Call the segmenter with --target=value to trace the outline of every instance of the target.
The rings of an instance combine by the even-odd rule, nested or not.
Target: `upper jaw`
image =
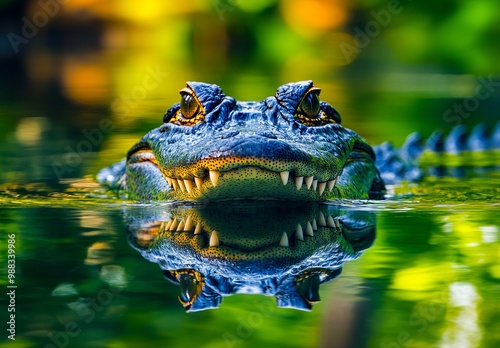
[[[127,157],[128,164],[152,163],[168,183],[172,190],[170,194],[173,199],[202,201],[207,200],[258,199],[296,200],[317,201],[324,200],[328,196],[335,195],[335,187],[338,183],[343,165],[339,160],[327,168],[304,163],[300,161],[273,161],[256,158],[230,158],[232,157],[204,159],[190,165],[180,165],[169,168],[160,164],[147,143],[139,143],[131,149]]]
[[[332,177],[327,180],[320,181],[313,173],[307,176],[296,176],[290,173],[294,170],[276,172],[257,166],[243,166],[224,171],[208,170],[203,177],[196,176],[184,178],[180,177],[164,176],[176,195],[183,194],[189,197],[200,197],[212,198],[216,200],[239,199],[281,199],[306,200],[320,200],[333,191],[336,184],[338,184],[340,174]]]

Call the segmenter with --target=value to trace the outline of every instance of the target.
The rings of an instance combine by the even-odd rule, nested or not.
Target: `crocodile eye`
[[[191,119],[197,115],[200,108],[199,102],[196,99],[192,94],[183,90],[183,91],[180,92],[181,96],[180,109],[183,117],[187,119]]]
[[[319,100],[320,89],[314,88],[308,91],[301,101],[298,108],[299,113],[300,113],[308,118],[314,119],[320,117],[320,98]]]
[[[340,124],[341,120],[340,116],[336,110],[328,104],[320,101],[319,94],[320,96],[321,89],[313,86],[304,94],[297,107],[294,116],[299,122],[307,126],[322,126],[328,124],[335,123]]]

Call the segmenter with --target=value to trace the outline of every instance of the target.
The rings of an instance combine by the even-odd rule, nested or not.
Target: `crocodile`
[[[259,294],[274,297],[278,307],[309,311],[320,299],[319,290],[320,286],[338,277],[345,262],[357,259],[371,246],[375,238],[376,221],[374,212],[332,205],[293,203],[285,206],[279,202],[256,202],[239,201],[197,205],[154,206],[147,209],[134,205],[126,207],[124,213],[129,242],[145,259],[158,264],[165,278],[178,286],[179,300],[187,312],[219,308],[223,298],[235,294]]]
[[[340,199],[382,199],[387,185],[406,179],[417,180],[425,175],[418,161],[428,153],[453,153],[468,161],[470,157],[461,154],[477,150],[493,151],[488,165],[497,165],[500,145],[500,122],[490,136],[484,125],[477,126],[468,138],[464,126],[457,127],[446,137],[441,133],[434,133],[426,143],[419,134],[411,134],[401,149],[395,149],[388,143],[373,148],[361,135],[341,125],[341,116],[334,107],[320,99],[320,90],[311,80],[284,84],[277,88],[275,95],[260,101],[243,102],[226,95],[218,85],[199,82],[188,82],[180,92],[180,101],[169,108],[163,118],[163,124],[147,133],[129,150],[125,159],[100,171],[97,176],[98,181],[128,198],[144,201],[163,201],[208,202],[232,200],[278,200],[316,202]]]

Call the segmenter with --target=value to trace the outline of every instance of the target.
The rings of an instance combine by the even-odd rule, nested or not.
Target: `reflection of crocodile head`
[[[310,310],[312,303],[319,301],[319,285],[335,278],[340,274],[343,262],[359,257],[362,251],[371,245],[375,236],[375,219],[372,213],[340,207],[322,205],[302,206],[280,206],[276,203],[251,203],[240,202],[232,204],[185,207],[157,207],[147,211],[143,208],[129,208],[126,213],[126,222],[131,244],[148,260],[159,264],[166,278],[180,286],[180,301],[189,312],[219,307],[223,296],[239,293],[274,295],[278,306]]]

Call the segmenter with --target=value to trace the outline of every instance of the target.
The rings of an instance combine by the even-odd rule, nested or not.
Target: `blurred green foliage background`
[[[2,129],[14,130],[25,116],[44,117],[74,129],[93,127],[108,111],[121,131],[125,127],[148,129],[160,122],[162,112],[179,98],[177,93],[186,81],[195,80],[216,83],[222,86],[226,93],[242,100],[262,99],[273,94],[278,85],[292,81],[310,79],[323,89],[323,98],[337,107],[343,115],[347,126],[357,129],[375,142],[388,139],[398,142],[410,131],[439,127],[448,128],[460,122],[473,123],[493,117],[499,98],[498,87],[467,116],[442,117],[446,110],[474,93],[479,83],[477,77],[496,77],[500,71],[500,25],[500,4],[494,0],[462,1],[332,0],[198,0],[175,3],[144,0],[139,3],[130,0],[114,1],[76,0],[67,1],[45,0],[20,1],[5,0],[0,3],[2,39],[0,50],[2,81],[0,88],[2,108]],[[154,88],[139,90],[150,67],[163,73]]]
[[[59,157],[71,152],[78,141],[85,138],[81,130],[99,129],[101,120],[111,118],[113,129],[89,151],[100,156],[88,156],[71,171],[58,176],[79,177],[123,156],[126,149],[144,132],[159,125],[164,111],[179,99],[178,92],[187,81],[201,81],[219,84],[227,94],[242,100],[260,100],[274,93],[278,86],[287,82],[312,79],[323,91],[322,98],[336,107],[343,117],[344,125],[355,130],[375,144],[389,139],[399,145],[409,133],[418,130],[428,136],[433,128],[448,130],[460,123],[472,125],[485,121],[491,128],[498,119],[500,56],[500,4],[494,0],[461,1],[333,0],[199,0],[182,2],[74,0],[68,1],[46,0],[0,1],[0,124],[4,143],[0,147],[4,165],[14,172],[6,176],[21,179],[26,168],[21,163],[18,171],[9,154],[13,143],[39,159],[48,154]],[[52,168],[30,169],[29,178],[54,179]],[[477,92],[487,93],[484,98],[478,99]],[[46,165],[48,160],[40,159],[40,166]]]
[[[312,79],[322,90],[321,98],[339,109],[345,126],[354,130],[375,144],[389,140],[398,145],[414,130],[429,135],[436,127],[448,131],[459,123],[471,127],[483,121],[491,129],[499,120],[500,88],[500,2],[493,0],[460,1],[360,0],[197,0],[178,3],[153,1],[41,0],[1,0],[0,8],[0,183],[49,182],[56,184],[62,179],[94,175],[101,168],[122,158],[130,146],[147,131],[160,125],[164,111],[179,99],[178,92],[187,81],[201,81],[219,84],[227,94],[242,100],[261,100],[273,94],[278,86],[287,82]],[[82,148],[82,140],[92,143]]]

